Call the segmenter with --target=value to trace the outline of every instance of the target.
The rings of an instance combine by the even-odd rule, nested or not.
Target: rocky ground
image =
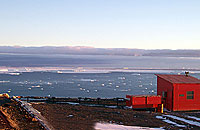
[[[158,128],[162,127],[166,129],[173,130],[180,129],[179,127],[166,123],[159,119],[155,118],[155,117],[163,114],[146,111],[134,111],[130,109],[124,109],[97,107],[86,106],[80,105],[58,104],[47,104],[41,103],[43,104],[33,104],[33,107],[40,111],[41,113],[49,122],[57,130],[94,130],[95,123],[99,122],[114,123],[123,125],[136,126],[142,126],[147,127]],[[189,125],[184,128],[180,128],[183,129],[189,129]]]
[[[22,130],[44,130],[44,129],[38,121],[33,119],[30,114],[27,113],[27,112],[22,109],[21,105],[14,101],[15,100],[4,98],[0,98],[0,111],[1,111],[4,116],[5,114],[6,119],[11,127],[12,128],[7,128],[5,127],[1,129],[5,129]]]
[[[188,129],[195,130],[200,130],[200,111],[186,112],[168,112],[162,113],[164,114],[148,111],[134,111],[131,109],[124,107],[115,108],[111,108],[107,106],[98,106],[98,104],[91,106],[92,104],[89,106],[85,104],[81,104],[77,103],[69,104],[44,103],[32,103],[32,106],[36,109],[41,112],[41,115],[45,117],[50,124],[57,130],[94,130],[97,123],[106,123],[123,125],[128,126],[138,126],[154,128],[162,128],[168,130],[175,130],[179,129],[184,130]],[[12,99],[0,98],[0,110],[6,118],[9,123],[9,125],[5,125],[5,121],[1,120],[2,117],[0,117],[0,129],[27,130],[44,130],[43,126],[36,120],[34,120],[33,115],[31,115],[21,107],[21,104]],[[8,128],[9,126],[10,124],[11,128]]]

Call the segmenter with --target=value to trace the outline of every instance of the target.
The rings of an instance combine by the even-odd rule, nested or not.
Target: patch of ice
[[[71,102],[62,102],[65,103],[72,105],[79,105],[79,103]],[[62,103],[61,101],[60,103]]]
[[[80,79],[80,81],[87,82],[95,82],[97,80],[95,79]]]
[[[198,121],[200,121],[200,118],[192,116],[186,116],[189,118],[194,119]]]
[[[47,85],[52,85],[52,83],[48,82],[47,81]]]
[[[42,86],[38,85],[36,86],[32,86],[32,88],[38,88]]]
[[[144,85],[140,85],[137,87],[142,87]]]
[[[161,128],[151,128],[147,127],[133,126],[128,126],[115,124],[103,123],[96,123],[95,126],[95,130],[142,130],[140,129],[145,130],[165,130]]]
[[[73,117],[73,115],[69,115],[66,117]]]
[[[107,106],[107,105],[104,107],[109,108],[117,108],[117,106]]]
[[[187,127],[185,125],[181,125],[169,120],[166,119],[162,121],[164,121],[164,122],[174,125],[178,127]]]
[[[21,74],[22,73],[8,73],[8,74],[17,76]]]
[[[125,80],[127,78],[123,77],[118,77],[118,79]]]
[[[183,118],[171,115],[164,115],[164,116],[172,118],[183,122],[187,123],[191,125],[194,125],[200,127],[200,123],[195,121],[184,119],[186,118]]]
[[[2,80],[4,81],[0,81],[0,83],[9,83],[11,81],[6,81]]]
[[[167,119],[165,117],[161,116],[156,116],[157,119]]]
[[[119,90],[122,92],[126,92],[130,90],[128,90]]]
[[[142,74],[136,74],[138,73],[134,74],[130,74],[132,75],[139,76]]]

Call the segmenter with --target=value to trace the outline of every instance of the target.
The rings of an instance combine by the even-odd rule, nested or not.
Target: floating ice
[[[119,91],[126,92],[130,90],[128,90],[121,90]]]
[[[118,77],[118,79],[125,80],[127,78],[123,77]]]
[[[132,75],[138,76],[142,75],[137,73],[135,74],[130,74]]]
[[[84,88],[80,88],[80,90],[85,91],[85,89]]]
[[[143,87],[143,85],[139,85],[138,87]]]
[[[4,81],[0,81],[0,83],[9,83],[11,81],[6,81],[2,80]]]
[[[22,73],[8,73],[8,74],[17,76],[21,74]]]
[[[38,88],[42,86],[38,85],[36,86],[32,86],[32,88]]]
[[[48,82],[47,83],[48,85],[52,85],[52,83]]]

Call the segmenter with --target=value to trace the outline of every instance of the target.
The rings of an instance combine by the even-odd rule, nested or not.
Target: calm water
[[[49,55],[26,55],[20,54],[22,55],[16,54],[0,54],[0,66],[19,67],[24,67],[22,66],[29,67],[53,67],[51,66],[58,67],[107,67],[116,68],[121,67],[142,68],[149,68],[174,69],[191,68],[200,69],[200,58],[186,57],[187,58],[179,57],[146,57],[124,56],[120,56],[98,55],[53,55],[55,54]]]
[[[126,73],[124,72],[100,73],[67,73],[41,72],[23,72],[19,75],[12,75],[5,73],[1,70],[3,73],[0,74],[0,92],[2,93],[7,92],[11,95],[18,95],[41,96],[47,96],[70,97],[104,97],[108,98],[113,97],[125,97],[126,94],[156,94],[156,77],[154,73],[182,73],[185,71],[175,70],[170,70],[164,71],[158,70],[154,70],[154,72],[144,71],[139,71]],[[170,69],[200,69],[200,62],[199,58],[180,58],[176,57],[172,58],[166,57],[142,57],[120,56],[103,56],[75,55],[16,55],[0,54],[0,67],[4,66],[7,67],[16,67],[16,71],[18,67],[72,67],[105,68],[119,68],[128,67],[137,69],[138,68]],[[199,71],[195,71],[195,74],[190,74],[200,79]]]
[[[156,94],[156,77],[154,74],[148,73],[108,73],[102,74],[98,73],[90,74],[84,74],[76,73],[68,74],[66,73],[62,74],[45,72],[33,72],[29,73],[23,73],[17,76],[15,75],[4,74],[0,74],[0,92],[7,92],[11,95],[22,95],[43,96],[47,96],[70,97],[80,97],[78,96],[85,97],[125,97],[126,94],[152,94],[150,95]],[[194,77],[200,78],[200,74],[193,74]]]

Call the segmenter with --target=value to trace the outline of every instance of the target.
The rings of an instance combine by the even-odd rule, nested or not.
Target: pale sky
[[[9,46],[17,45],[24,46],[88,46],[102,48],[128,48],[151,49],[200,49],[200,0],[0,0],[0,46],[8,45]]]

